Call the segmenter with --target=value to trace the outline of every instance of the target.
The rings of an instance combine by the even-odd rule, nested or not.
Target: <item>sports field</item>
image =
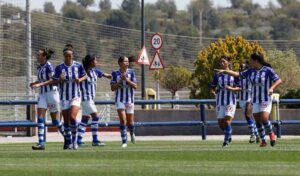
[[[0,144],[0,176],[20,176],[47,175],[64,176],[85,175],[90,176],[95,175],[122,176],[126,175],[153,176],[162,175],[166,176],[187,175],[219,175],[223,176],[228,175],[281,175],[285,176],[292,175],[300,175],[300,139],[285,139],[278,141],[276,147],[259,148],[257,144],[250,144],[245,141],[233,141],[231,145],[227,148],[221,148],[222,141],[216,141],[138,141],[136,145],[131,144],[126,148],[120,148],[120,142],[107,142],[105,147],[92,147],[91,145],[74,150],[62,150],[62,143],[47,143],[47,147],[45,151],[32,151],[31,148],[32,143]]]

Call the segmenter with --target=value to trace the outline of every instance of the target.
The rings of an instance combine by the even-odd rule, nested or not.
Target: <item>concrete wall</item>
[[[148,122],[169,121],[200,121],[200,110],[135,110],[135,121],[140,122]],[[201,135],[201,126],[181,126],[179,127],[138,127],[136,130],[136,135]],[[293,120],[300,119],[300,110],[296,109],[280,110],[281,120]],[[300,125],[282,125],[282,135],[300,135]],[[244,135],[248,135],[248,126],[233,126],[233,134]],[[208,126],[207,131],[208,134],[224,134],[217,126]],[[215,110],[206,110],[206,120],[216,120],[216,115]],[[238,109],[235,116],[234,120],[244,120],[244,117],[240,109]]]

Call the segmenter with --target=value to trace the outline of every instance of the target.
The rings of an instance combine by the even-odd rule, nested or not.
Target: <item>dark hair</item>
[[[118,59],[118,63],[120,64],[121,63],[126,59],[124,58],[128,58],[124,56],[120,56]]]
[[[228,57],[223,55],[223,56],[220,57],[220,60],[223,59],[229,62],[231,61],[231,58]]]
[[[87,54],[85,57],[85,58],[82,59],[83,66],[85,70],[88,75],[89,77],[90,75],[90,71],[91,67],[90,69],[91,62],[95,60],[96,59],[96,55]]]
[[[54,51],[54,50],[46,48],[44,49],[39,49],[43,52],[43,56],[46,56],[46,60],[49,60],[55,52]]]
[[[67,51],[72,51],[72,53],[74,48],[72,44],[66,44],[63,50],[64,55]]]
[[[135,56],[131,56],[129,57],[128,58],[129,62],[135,62]]]
[[[256,53],[251,54],[250,58],[253,60],[254,60],[258,61],[261,65],[269,67],[272,67],[271,64],[267,63],[264,58],[262,54],[258,52]]]

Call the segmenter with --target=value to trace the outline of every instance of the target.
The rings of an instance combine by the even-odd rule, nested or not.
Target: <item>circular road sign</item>
[[[152,48],[154,48],[156,50],[160,49],[162,46],[163,42],[162,37],[159,33],[155,33],[151,38],[151,44]]]

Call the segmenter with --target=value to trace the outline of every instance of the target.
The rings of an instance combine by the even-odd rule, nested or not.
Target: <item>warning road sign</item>
[[[138,64],[149,65],[149,58],[147,53],[146,48],[144,45],[140,53],[139,54],[139,55],[136,62]]]
[[[149,69],[151,70],[164,69],[164,65],[160,56],[158,52],[156,51],[150,64]]]

